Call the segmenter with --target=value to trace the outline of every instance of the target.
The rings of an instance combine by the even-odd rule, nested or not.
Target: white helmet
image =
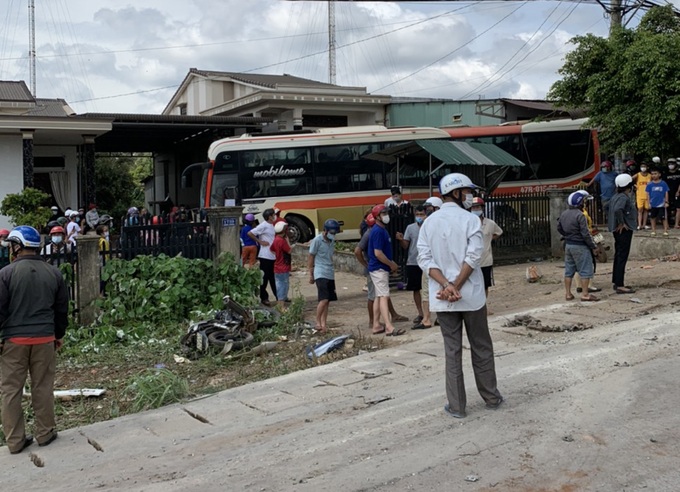
[[[430,205],[435,208],[441,208],[442,204],[443,204],[442,200],[438,197],[434,196],[431,197],[426,200],[425,205]]]
[[[463,174],[459,173],[452,173],[445,176],[440,180],[439,185],[439,189],[442,196],[447,194],[454,190],[464,188],[474,189],[479,188],[473,184],[469,177]]]
[[[593,197],[587,190],[581,189],[575,192],[583,195],[585,200],[592,200],[593,198]]]
[[[625,173],[621,174],[619,174],[615,179],[615,185],[620,188],[624,188],[631,184],[632,182],[632,178],[629,174]]]
[[[283,232],[288,224],[284,221],[278,221],[280,222],[276,222],[274,226],[275,232],[276,234]]]
[[[655,155],[652,159],[652,160],[655,164],[659,164],[661,161],[660,157],[656,156]]]

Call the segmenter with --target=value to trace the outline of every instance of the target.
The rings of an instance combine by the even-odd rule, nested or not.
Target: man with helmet
[[[67,262],[66,253],[70,251],[70,248],[68,244],[65,240],[65,230],[60,226],[56,226],[51,228],[49,232],[50,236],[50,242],[45,245],[41,253],[48,263],[57,266]]]
[[[615,253],[612,274],[612,281],[615,292],[619,294],[628,294],[636,292],[631,288],[625,285],[624,278],[626,265],[630,250],[634,228],[636,227],[636,220],[637,212],[631,197],[633,185],[632,177],[626,174],[622,174],[616,177],[617,192],[610,202],[610,211],[608,219],[608,229],[613,235],[615,243]]]
[[[618,173],[613,170],[613,166],[611,161],[606,160],[602,163],[600,171],[585,185],[590,189],[596,182],[599,189],[599,195],[605,217],[608,216],[609,203],[616,191],[616,187],[614,182]]]
[[[480,218],[483,237],[484,248],[480,264],[484,279],[485,294],[487,297],[487,305],[488,303],[488,288],[494,285],[493,272],[493,264],[492,241],[498,239],[503,233],[502,228],[492,220],[485,217],[484,210],[485,201],[479,197],[474,197],[471,209],[472,214]]]
[[[435,211],[439,210],[443,204],[442,200],[438,197],[433,196],[428,198],[424,204],[425,209],[426,211],[426,215],[429,215]]]
[[[327,219],[324,223],[324,230],[310,242],[308,261],[309,283],[317,285],[318,300],[315,329],[324,334],[327,330],[327,321],[329,302],[337,300],[336,287],[335,288],[333,259],[335,244],[335,237],[340,231],[340,223],[334,219]]]
[[[244,224],[241,230],[240,236],[242,249],[241,257],[243,266],[247,269],[252,268],[257,260],[257,242],[247,234],[253,229],[255,218],[253,214],[247,213],[243,219]]]
[[[286,302],[291,302],[288,297],[289,285],[289,280],[292,262],[291,251],[291,247],[287,232],[287,222],[284,220],[274,223],[275,237],[271,246],[271,250],[275,256],[274,270],[276,290],[276,294],[280,307],[283,308]]]
[[[599,301],[599,298],[589,292],[589,284],[594,274],[593,252],[597,250],[597,245],[593,242],[583,210],[585,202],[585,195],[577,191],[569,195],[567,202],[569,208],[559,216],[557,228],[565,243],[565,264],[564,281],[566,296],[566,300],[573,300],[574,296],[571,291],[572,282],[575,273],[579,273],[581,286],[581,301]]]
[[[271,305],[267,288],[268,283],[276,299],[276,291],[274,269],[274,265],[276,257],[270,248],[275,236],[274,223],[276,219],[275,211],[272,209],[266,209],[263,213],[264,221],[246,234],[260,246],[258,257],[260,264],[260,268],[263,273],[263,281],[260,288],[260,297],[262,304],[267,306]]]
[[[72,210],[67,218],[70,219],[66,227],[66,236],[70,247],[76,247],[76,238],[81,232],[81,227],[78,222],[79,216],[77,211]]]
[[[668,207],[669,221],[670,221],[674,215],[675,228],[680,230],[680,213],[678,213],[680,208],[680,173],[677,168],[678,162],[674,157],[667,160],[667,171],[664,179],[669,187],[668,197],[670,202]]]
[[[444,341],[446,358],[446,392],[448,402],[443,409],[451,416],[463,419],[466,415],[466,397],[462,364],[462,328],[464,323],[469,343],[477,388],[488,408],[495,409],[502,404],[503,398],[497,388],[493,346],[488,326],[483,275],[479,266],[483,250],[483,238],[480,220],[467,210],[473,205],[473,190],[477,188],[467,176],[459,173],[445,175],[440,181],[439,187],[443,202],[442,208],[427,218],[421,228],[418,243],[418,261],[421,268],[429,274],[430,292],[430,309],[437,314]]]
[[[0,271],[0,337],[2,345],[0,364],[2,400],[2,424],[8,448],[11,454],[19,453],[33,443],[33,436],[26,434],[22,403],[22,396],[27,375],[31,376],[31,397],[35,420],[35,436],[39,446],[46,446],[57,438],[54,408],[53,390],[56,364],[55,351],[61,347],[68,321],[68,292],[59,269],[46,263],[39,254],[41,239],[39,232],[31,226],[18,226],[7,236],[15,261]]]

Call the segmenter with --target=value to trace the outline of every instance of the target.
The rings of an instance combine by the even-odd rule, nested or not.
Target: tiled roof
[[[257,74],[199,70],[192,67],[189,72],[208,77],[228,77],[242,82],[265,87],[275,88],[280,85],[288,86],[309,87],[323,87],[327,88],[338,87],[337,85],[327,83],[298,77],[286,74],[280,75]]]
[[[64,99],[51,99],[37,98],[35,106],[25,114],[29,116],[44,117],[67,117],[75,113],[73,111],[68,105]]]
[[[35,101],[24,81],[0,81],[0,101],[15,102],[26,102],[30,103]]]

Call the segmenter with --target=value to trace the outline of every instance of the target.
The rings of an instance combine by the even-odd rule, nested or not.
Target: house
[[[0,168],[2,175],[0,182],[0,201],[8,194],[20,192],[24,187],[35,187],[51,195],[54,203],[62,210],[68,207],[76,207],[86,202],[89,193],[94,193],[94,138],[111,130],[111,120],[104,118],[84,118],[75,114],[63,99],[46,99],[33,97],[24,81],[0,81]],[[0,227],[10,227],[8,217],[0,216]]]
[[[268,118],[274,121],[273,130],[287,130],[366,125],[385,124],[385,107],[391,101],[389,96],[368,94],[365,87],[346,87],[302,78],[286,74],[277,75],[208,71],[191,68],[180,86],[163,111],[165,115],[188,115],[250,117]]]

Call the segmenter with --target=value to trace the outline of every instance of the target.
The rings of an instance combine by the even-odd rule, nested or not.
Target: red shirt
[[[277,234],[270,248],[271,252],[275,254],[276,257],[274,267],[274,274],[289,273],[291,270],[291,245],[282,237]]]

